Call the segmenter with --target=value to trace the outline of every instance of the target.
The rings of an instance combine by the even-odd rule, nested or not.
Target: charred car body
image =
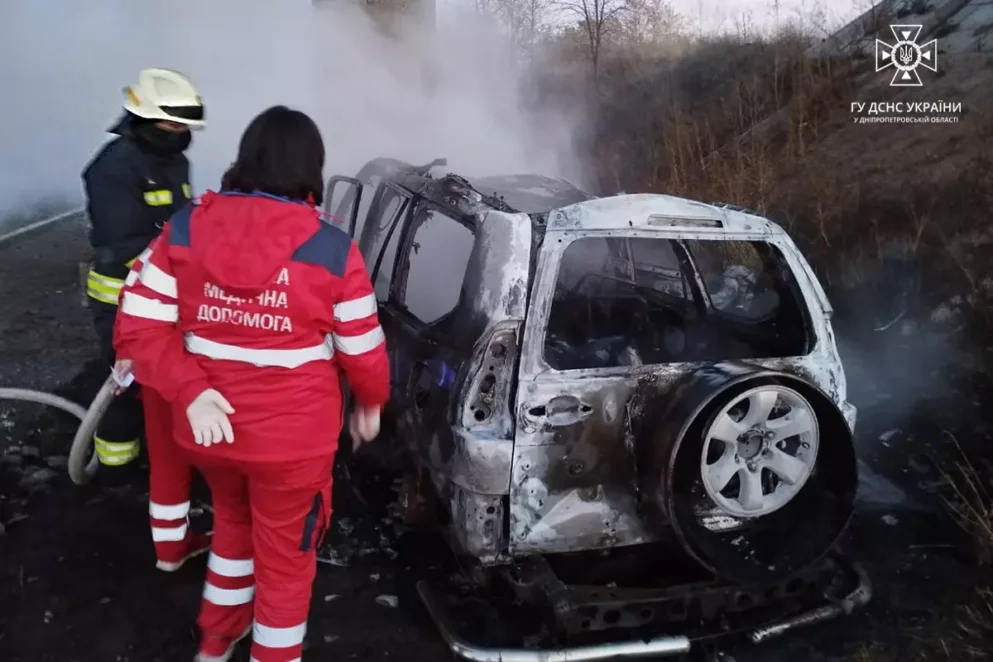
[[[674,542],[723,587],[761,587],[768,601],[777,599],[770,589],[820,571],[851,515],[857,478],[852,436],[857,412],[846,400],[846,383],[830,322],[832,308],[813,272],[789,236],[776,225],[744,210],[649,193],[597,198],[562,180],[534,175],[466,179],[457,175],[431,176],[428,167],[381,158],[366,165],[356,178],[335,177],[329,182],[326,207],[355,236],[372,276],[391,355],[393,394],[390,414],[420,476],[445,510],[444,530],[454,550],[483,568],[512,573],[523,586],[523,563],[566,590],[558,607],[570,631],[606,629],[605,611],[577,613],[578,598],[548,568],[546,557],[581,552],[643,548]],[[656,603],[620,625],[644,624],[661,616]]]

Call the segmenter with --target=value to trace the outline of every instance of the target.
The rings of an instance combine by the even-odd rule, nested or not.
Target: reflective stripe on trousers
[[[189,521],[188,517],[191,503],[187,501],[179,504],[160,504],[149,500],[149,513],[151,524],[151,531],[153,542],[157,543],[164,542],[180,542],[185,540],[189,526]],[[170,561],[180,559],[164,559]]]
[[[139,441],[136,439],[131,441],[119,442],[109,442],[94,435],[95,450],[100,464],[107,466],[120,466],[129,463],[134,460],[139,456],[140,450]]]
[[[252,662],[294,662],[299,659],[307,629],[306,620],[292,627],[271,627],[263,625],[256,620],[253,624],[252,638],[253,642],[251,657]]]
[[[114,278],[101,274],[94,269],[90,269],[87,276],[87,285],[86,292],[87,296],[97,301],[110,305],[117,306],[121,289],[125,283],[125,279]],[[134,258],[126,263],[126,267],[130,268],[138,258]]]
[[[203,599],[212,604],[222,607],[234,607],[251,604],[255,594],[255,566],[251,558],[237,559],[230,559],[220,555],[215,552],[211,552],[207,564],[207,580],[203,586]]]
[[[86,292],[87,296],[102,303],[117,306],[121,288],[124,286],[124,279],[113,278],[102,275],[91,269],[88,274],[87,279],[87,287]]]

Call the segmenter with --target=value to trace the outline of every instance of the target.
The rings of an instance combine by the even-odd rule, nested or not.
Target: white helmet
[[[123,107],[128,112],[145,119],[170,121],[186,125],[193,129],[199,129],[205,127],[203,102],[193,82],[183,74],[169,69],[151,68],[140,72],[137,84],[124,89],[126,98]]]

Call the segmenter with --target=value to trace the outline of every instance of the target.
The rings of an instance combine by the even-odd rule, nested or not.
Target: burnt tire
[[[663,427],[655,443],[665,448],[656,465],[663,475],[655,490],[656,503],[666,516],[682,548],[705,568],[729,581],[746,584],[774,581],[794,574],[815,563],[835,545],[853,513],[857,471],[852,435],[840,410],[825,393],[796,376],[737,365],[722,364],[704,369],[691,376],[667,414],[669,420],[683,420],[678,432]],[[809,407],[817,441],[816,455],[789,498],[748,515],[743,509],[733,507],[734,499],[715,493],[713,485],[708,486],[708,449],[721,420],[727,420],[729,406],[751,398],[753,393],[775,393],[792,403],[803,403]],[[759,482],[764,492],[767,485],[779,485],[777,473],[768,478],[761,470]],[[743,457],[734,477],[755,476]]]

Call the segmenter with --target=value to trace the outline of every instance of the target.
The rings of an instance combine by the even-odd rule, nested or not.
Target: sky
[[[813,0],[720,0],[670,0],[671,5],[695,26],[706,31],[734,30],[743,18],[755,28],[761,30],[775,26],[777,19],[781,22],[797,18],[809,24],[817,16],[816,24],[823,22],[825,29],[834,30],[855,18],[874,4],[871,0],[837,0],[831,1]]]

